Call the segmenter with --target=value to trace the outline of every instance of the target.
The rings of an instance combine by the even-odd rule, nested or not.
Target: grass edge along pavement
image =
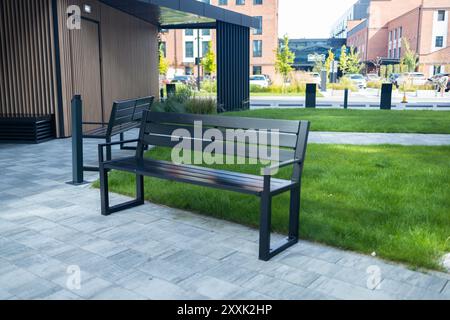
[[[438,259],[450,251],[450,216],[448,212],[450,205],[450,147],[413,147],[378,145],[374,146],[322,145],[310,144],[308,149],[303,182],[300,234],[303,239],[367,254],[374,252],[380,257],[392,261],[406,263],[412,267],[441,270]],[[151,202],[255,227],[259,225],[259,199],[255,197],[151,178],[145,178],[145,198]],[[287,232],[288,200],[289,194],[273,198],[273,230],[282,233]],[[133,175],[120,172],[111,172],[110,177],[110,191],[133,196],[135,187]],[[163,160],[170,160],[170,149],[157,148],[148,152],[147,156]],[[228,169],[259,174],[259,166],[234,165]],[[280,170],[279,177],[289,178],[290,168]],[[213,165],[217,169],[223,166]],[[98,188],[98,182],[93,185]]]
[[[288,109],[277,108],[273,109],[262,109],[223,113],[226,116],[232,116],[289,120],[307,120],[311,121],[311,131],[338,132],[382,133],[412,133],[435,134],[450,134],[450,111],[410,110],[395,111],[383,110],[346,110],[324,109],[311,109],[297,108]]]

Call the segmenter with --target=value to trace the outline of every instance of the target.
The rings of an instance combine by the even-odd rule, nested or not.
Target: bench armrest
[[[99,158],[99,163],[101,163],[105,162],[104,159],[104,148],[106,147],[110,147],[114,145],[118,145],[132,143],[139,142],[139,139],[132,139],[134,140],[129,140],[119,141],[108,143],[99,144],[98,146]]]
[[[300,159],[293,159],[287,161],[275,164],[271,166],[266,167],[262,169],[263,171],[263,175],[266,176],[271,176],[279,170],[279,169],[290,165],[299,164],[302,162]]]

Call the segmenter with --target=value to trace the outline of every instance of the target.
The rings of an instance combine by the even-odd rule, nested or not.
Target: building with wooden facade
[[[158,50],[158,36],[160,28],[183,28],[190,27],[219,29],[223,35],[217,44],[219,50],[227,50],[218,63],[218,76],[223,88],[218,95],[219,102],[230,109],[241,108],[248,96],[248,67],[245,71],[246,77],[238,71],[231,73],[224,70],[233,70],[234,65],[245,67],[249,59],[248,45],[244,45],[249,38],[249,29],[258,25],[253,18],[192,0],[0,0],[0,141],[40,141],[52,137],[67,137],[71,135],[70,101],[75,93],[83,96],[83,120],[91,122],[107,122],[114,101],[151,95],[158,96],[159,85]]]

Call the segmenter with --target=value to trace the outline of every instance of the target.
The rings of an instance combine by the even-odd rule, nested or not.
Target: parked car
[[[311,83],[313,83],[317,84],[317,85],[320,90],[321,86],[321,77],[319,73],[315,72],[310,72],[312,73],[308,73],[308,75],[311,79],[310,78]]]
[[[389,77],[389,81],[398,88],[398,86],[399,86],[397,81],[400,76],[400,74],[396,73],[392,73]]]
[[[381,81],[381,77],[377,74],[367,74],[366,76],[366,80],[369,82],[376,82]]]
[[[350,79],[359,89],[366,89],[367,87],[367,82],[363,75],[359,74],[348,74],[343,77]]]
[[[171,81],[172,84],[180,83],[186,85],[191,85],[195,80],[193,76],[189,75],[177,75],[179,76],[175,76]]]
[[[435,84],[436,86],[437,91],[440,91],[440,89],[438,85],[440,79],[445,76],[448,77],[450,77],[450,74],[448,73],[441,73],[443,74],[438,74],[433,76],[432,78],[428,79],[431,83]],[[446,92],[450,92],[450,81],[448,81],[447,85]]]
[[[411,84],[417,86],[422,86],[427,84],[428,80],[423,73],[415,72],[411,72],[413,73],[404,73],[399,76],[397,80],[397,85],[400,86],[404,84],[405,83]]]
[[[267,88],[269,86],[269,82],[265,76],[263,75],[254,75],[250,77],[250,85],[253,85],[258,86],[263,88]]]

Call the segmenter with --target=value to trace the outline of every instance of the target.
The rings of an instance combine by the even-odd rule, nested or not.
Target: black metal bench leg
[[[271,229],[271,217],[272,197],[270,193],[264,192],[261,197],[260,220],[260,226],[259,259],[267,262],[270,258],[270,251]]]
[[[298,236],[300,201],[300,187],[296,187],[291,190],[290,218],[289,219],[289,234],[288,238],[277,245],[271,247],[271,231],[272,199],[270,192],[262,192],[261,200],[260,236],[259,251],[259,260],[268,261],[273,257],[290,247],[298,243]]]
[[[101,164],[99,169],[100,175],[100,182],[101,202],[101,211],[102,215],[106,216],[110,214],[109,211],[109,198],[108,177],[108,171],[104,169],[104,168]]]
[[[289,229],[289,239],[294,240],[294,239],[298,241],[299,237],[299,229],[300,207],[300,187],[296,187],[290,191],[290,206]]]
[[[136,201],[141,204],[144,204],[145,199],[144,198],[144,177],[139,175],[136,175]]]
[[[120,141],[124,141],[125,139],[124,133],[120,133]],[[124,150],[125,146],[125,144],[120,144],[120,149],[123,150]]]
[[[106,157],[107,161],[111,161],[112,159],[112,148],[111,146],[107,146],[106,149]],[[111,137],[107,137],[106,139],[106,143],[111,143]]]
[[[144,204],[144,177],[136,174],[136,199],[120,204],[114,206],[110,206],[109,203],[108,177],[108,170],[104,169],[102,165],[100,165],[100,181],[101,203],[101,211],[102,215],[107,216],[113,213],[133,208]]]

